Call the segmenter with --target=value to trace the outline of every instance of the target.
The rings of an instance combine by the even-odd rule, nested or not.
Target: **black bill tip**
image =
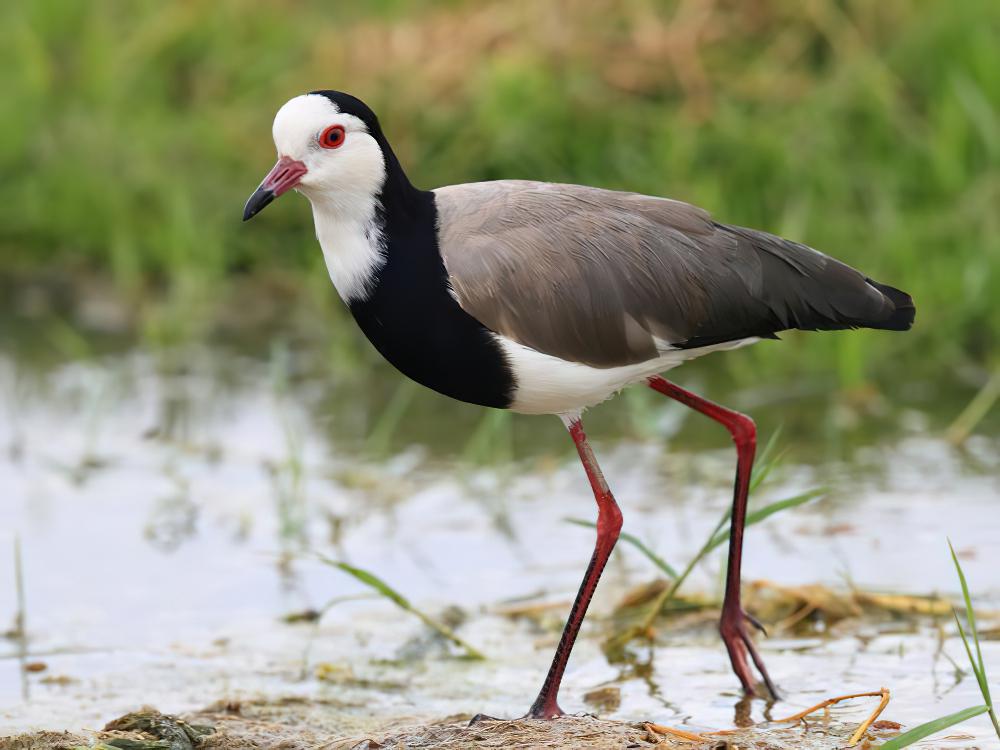
[[[250,219],[262,210],[276,198],[275,193],[270,189],[261,186],[251,195],[244,208],[243,219],[244,222]]]

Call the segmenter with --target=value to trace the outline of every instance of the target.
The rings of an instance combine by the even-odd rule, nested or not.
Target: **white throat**
[[[374,290],[377,274],[386,261],[384,228],[379,220],[376,200],[372,198],[368,212],[341,212],[318,200],[312,203],[316,234],[322,249],[330,277],[344,303],[358,302],[367,299]]]

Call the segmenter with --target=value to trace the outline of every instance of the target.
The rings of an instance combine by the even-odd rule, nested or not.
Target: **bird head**
[[[345,215],[369,213],[385,181],[386,171],[385,143],[375,115],[363,102],[349,95],[334,91],[318,91],[292,98],[278,110],[273,123],[272,133],[278,155],[278,161],[246,203],[243,219],[248,220],[285,192],[294,189],[306,195],[315,207],[322,206],[325,211]]]

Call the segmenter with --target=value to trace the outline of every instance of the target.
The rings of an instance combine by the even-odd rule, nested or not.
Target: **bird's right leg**
[[[580,417],[562,417],[573,440],[593,491],[598,508],[597,537],[594,551],[565,627],[543,686],[528,714],[530,718],[551,719],[563,715],[557,701],[560,684],[572,649],[598,582],[619,536],[622,523],[622,514],[606,482],[585,436]]]
[[[622,524],[622,514],[607,484],[586,438],[579,415],[566,416],[560,415],[575,445],[591,486],[598,508],[597,537],[594,551],[568,618],[542,688],[525,718],[544,719],[555,719],[565,714],[558,704],[558,691],[574,644],[599,580],[618,538]],[[470,726],[483,721],[498,721],[494,718],[480,713],[471,720]]]

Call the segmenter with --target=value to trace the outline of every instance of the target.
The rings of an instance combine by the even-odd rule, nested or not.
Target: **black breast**
[[[510,367],[491,332],[462,309],[449,292],[446,271],[438,249],[436,225],[437,217],[433,194],[414,191],[407,199],[405,206],[391,205],[382,213],[387,260],[379,272],[376,286],[367,300],[350,302],[350,310],[363,332],[385,359],[411,379],[442,394],[466,402],[498,408],[509,408],[513,396],[514,382]]]

